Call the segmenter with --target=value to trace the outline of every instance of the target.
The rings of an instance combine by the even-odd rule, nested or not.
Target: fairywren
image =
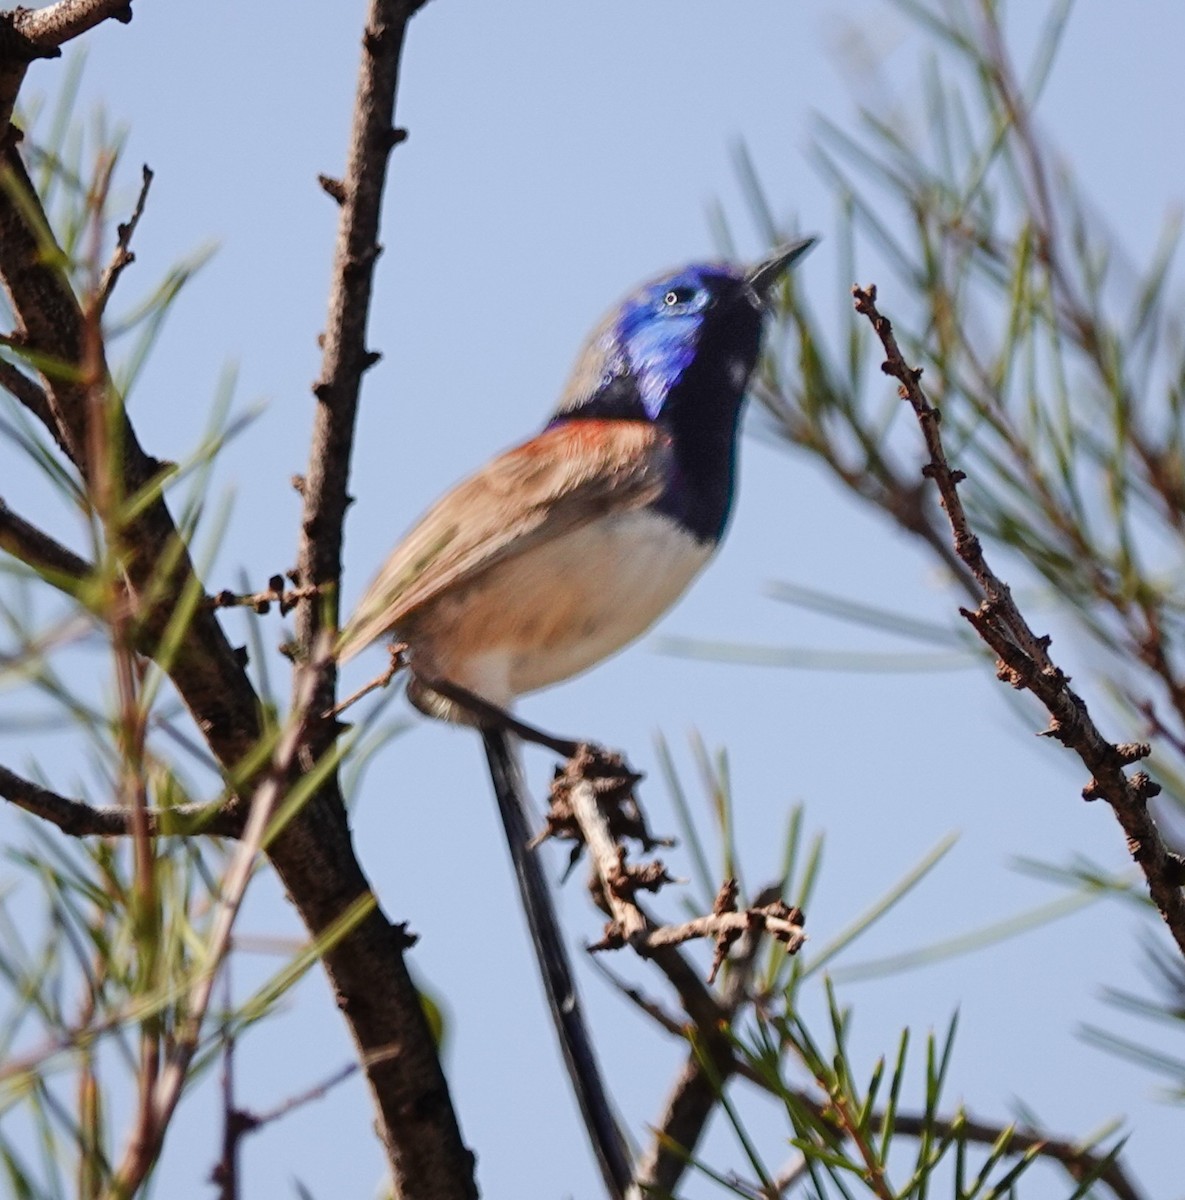
[[[409,697],[425,714],[466,721],[467,714],[431,687],[433,680],[448,681],[505,710],[516,697],[578,674],[640,637],[677,599],[708,561],[726,529],[734,495],[739,418],[751,374],[757,364],[772,286],[816,241],[808,237],[782,247],[753,267],[694,263],[642,285],[607,315],[589,336],[554,414],[540,434],[498,456],[438,500],[396,546],[339,636],[338,658],[344,660],[388,632],[408,645]]]

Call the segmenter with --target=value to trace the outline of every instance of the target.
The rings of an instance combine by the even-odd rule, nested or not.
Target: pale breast
[[[605,517],[511,558],[485,572],[464,589],[455,589],[416,614],[414,621],[399,632],[411,645],[413,668],[422,676],[447,678],[505,707],[516,696],[547,686],[584,671],[640,636],[674,603],[711,556],[713,546],[698,541],[669,518],[642,510]]]

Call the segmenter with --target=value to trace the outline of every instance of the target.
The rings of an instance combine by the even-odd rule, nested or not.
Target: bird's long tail
[[[524,783],[512,735],[501,729],[481,729],[492,780],[550,1011],[573,1086],[607,1189],[620,1200],[633,1195],[631,1159],[622,1134],[613,1115],[575,987],[571,967],[540,858],[529,845],[532,836],[525,801]]]

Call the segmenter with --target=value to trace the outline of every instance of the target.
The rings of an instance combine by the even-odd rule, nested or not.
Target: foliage
[[[168,678],[196,611],[209,604],[198,582],[231,514],[210,504],[210,464],[250,416],[231,416],[231,380],[212,403],[209,430],[184,464],[164,464],[144,488],[122,494],[120,418],[176,297],[204,256],[189,258],[120,316],[105,313],[124,233],[111,225],[131,207],[117,194],[119,135],[83,136],[71,110],[78,75],[67,74],[55,112],[26,115],[27,153],[53,233],[43,239],[81,299],[95,345],[123,348],[95,428],[91,479],[72,469],[36,414],[38,380],[83,379],[87,364],[46,359],[9,338],[0,349],[6,390],[0,435],[48,488],[46,526],[82,528],[92,556],[82,571],[17,552],[3,559],[6,639],[0,682],[18,697],[19,719],[67,739],[90,763],[76,790],[86,803],[108,796],[134,821],[160,820],[129,838],[69,841],[29,819],[26,848],[7,853],[0,913],[0,1161],[14,1196],[133,1195],[150,1180],[181,1093],[219,1064],[228,1077],[236,1041],[269,1016],[302,974],[372,914],[373,897],[357,900],[241,998],[211,991],[232,953],[229,927],[262,851],[338,766],[338,751],[305,763],[298,784],[280,787],[313,700],[299,697],[286,717],[263,675],[265,733],[237,774],[222,770],[201,745]],[[1118,248],[1036,134],[1032,115],[1071,8],[1057,3],[1028,70],[1013,69],[998,7],[988,0],[895,3],[937,47],[927,78],[924,136],[909,127],[915,118],[883,98],[864,107],[860,134],[823,121],[815,161],[836,189],[848,262],[875,251],[902,299],[897,325],[942,410],[949,449],[973,481],[967,500],[976,529],[1011,555],[1097,660],[1118,717],[1141,734],[1151,731],[1168,814],[1185,808],[1185,614],[1179,596],[1185,485],[1181,414],[1185,342],[1167,299],[1174,231],[1143,273],[1123,269]],[[1017,1179],[1037,1161],[1051,1163],[1059,1195],[1134,1197],[1112,1130],[1073,1145],[1024,1120],[1004,1126],[974,1121],[947,1093],[958,1019],[941,1034],[905,1031],[870,1064],[850,1050],[854,1016],[836,994],[835,980],[980,948],[1112,893],[1143,897],[1130,882],[1087,864],[1035,867],[1071,886],[1068,900],[889,962],[846,964],[850,949],[950,848],[944,841],[832,942],[790,958],[772,941],[749,935],[711,987],[681,958],[646,963],[646,983],[665,975],[657,1001],[613,963],[603,969],[662,1032],[681,1038],[688,1056],[671,1107],[638,1168],[652,1195],[673,1195],[688,1171],[737,1196],[997,1197],[1016,1194]],[[855,314],[837,337],[788,281],[780,300],[785,323],[756,390],[777,435],[911,534],[949,571],[953,590],[978,598],[918,465],[920,444],[899,403],[869,378],[874,349]],[[807,842],[801,810],[787,821],[783,873],[769,888],[747,889],[734,845],[727,760],[696,748],[711,833],[665,752],[701,912],[710,908],[721,877],[740,878],[744,904],[779,897],[807,909],[820,875],[822,838]],[[174,557],[193,551],[200,562],[147,659],[123,589],[128,529],[163,495],[178,512]],[[939,652],[916,667],[975,666],[987,660],[964,634],[797,588],[784,598],[924,641]],[[1181,964],[1151,931],[1149,956],[1160,999],[1116,992],[1114,1002],[1181,1036]],[[257,837],[231,845],[205,825],[255,772],[272,785]],[[1088,1036],[1167,1075],[1173,1097],[1185,1096],[1185,1059],[1095,1029]],[[744,1175],[715,1167],[700,1138],[719,1112],[748,1164]],[[236,1142],[247,1130],[228,1087],[224,1096],[225,1150],[215,1178],[233,1196]],[[776,1102],[781,1134],[767,1145],[735,1095],[742,1084]],[[771,245],[784,239],[743,150],[738,163],[757,220]],[[375,709],[354,742],[357,769],[381,737]],[[168,593],[176,561],[164,559],[146,591]],[[267,1123],[336,1083],[334,1079],[255,1123]],[[105,683],[89,685],[98,658]],[[438,1041],[440,1014],[426,1001]]]

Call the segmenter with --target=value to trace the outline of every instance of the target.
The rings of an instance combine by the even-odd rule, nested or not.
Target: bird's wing
[[[344,661],[451,587],[467,583],[493,565],[610,512],[643,507],[661,493],[671,448],[664,432],[645,422],[614,420],[581,420],[564,423],[501,455],[442,497],[400,542],[366,592],[339,638],[337,654]]]

